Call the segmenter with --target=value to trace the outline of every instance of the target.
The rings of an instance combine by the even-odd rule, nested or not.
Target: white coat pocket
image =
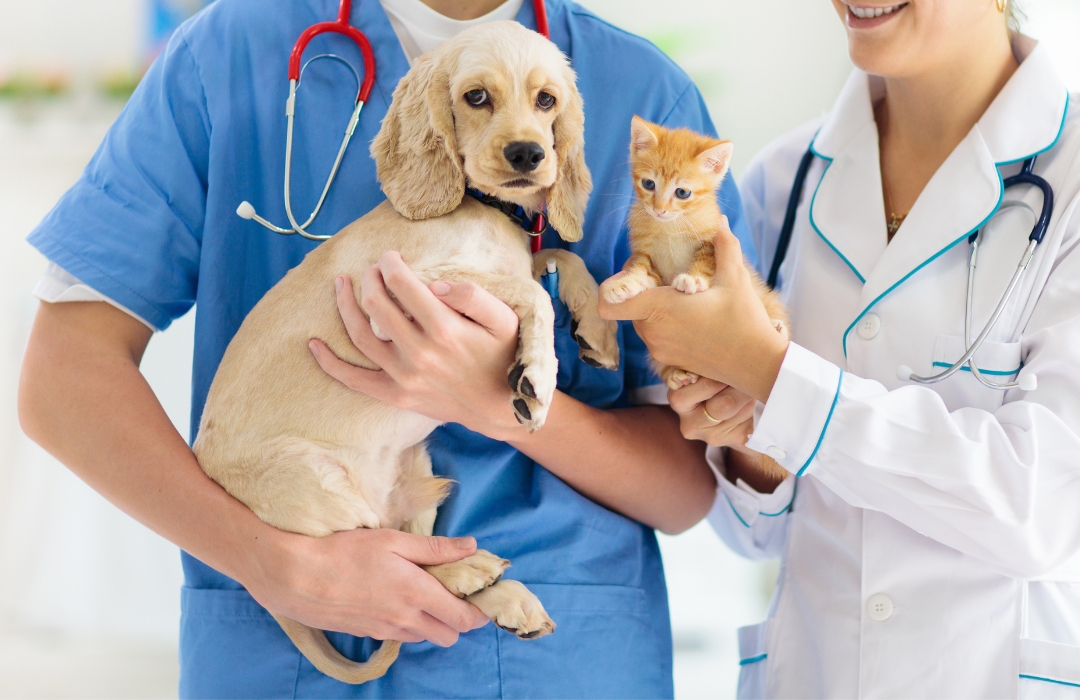
[[[740,669],[737,694],[738,700],[759,700],[765,697],[765,685],[767,665],[767,638],[770,619],[758,624],[744,627],[738,630]]]
[[[1080,699],[1080,646],[1030,639],[1021,639],[1019,698],[1026,700]]]
[[[949,378],[931,386],[942,398],[951,412],[963,407],[971,407],[993,412],[1002,406],[1005,391],[983,386],[966,366]],[[1021,342],[1004,343],[985,341],[975,355],[975,363],[981,374],[991,381],[998,383],[1014,381],[1022,367]],[[940,373],[965,355],[966,348],[963,336],[938,336],[935,346],[932,363],[933,373]]]

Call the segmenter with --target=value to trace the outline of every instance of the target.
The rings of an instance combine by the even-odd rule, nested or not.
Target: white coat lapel
[[[878,137],[870,95],[869,76],[856,69],[848,79],[835,106],[812,143],[815,154],[829,162],[814,192],[810,210],[810,221],[814,230],[846,263],[860,282],[864,282],[886,248],[887,240],[879,160]]]

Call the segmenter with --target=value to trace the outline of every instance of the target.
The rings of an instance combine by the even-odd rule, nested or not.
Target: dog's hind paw
[[[555,631],[556,625],[547,614],[538,598],[522,584],[517,581],[504,579],[480,592],[467,597],[468,602],[476,606],[490,618],[498,627],[523,639],[535,639]]]
[[[461,598],[477,593],[499,581],[505,571],[510,565],[509,561],[484,550],[477,550],[475,554],[458,561],[446,564],[423,567],[426,571],[440,581],[449,592]]]
[[[580,359],[593,367],[615,370],[619,367],[619,350],[617,338],[617,322],[602,320],[593,308],[590,313],[584,313],[578,318],[572,318],[570,326],[571,335],[578,344]]]

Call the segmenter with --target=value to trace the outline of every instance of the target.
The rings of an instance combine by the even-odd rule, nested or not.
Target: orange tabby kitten
[[[709,289],[716,271],[713,240],[719,228],[721,213],[717,200],[717,191],[728,170],[733,148],[731,142],[714,139],[686,129],[671,130],[634,116],[631,125],[631,162],[636,198],[629,215],[629,236],[632,253],[623,268],[625,275],[606,281],[600,291],[608,302],[619,303],[649,288],[668,284],[689,295]],[[777,293],[769,289],[754,269],[746,264],[756,291],[778,331],[788,336],[787,314]],[[659,375],[672,390],[694,382],[699,376],[686,370],[659,364],[654,359],[653,365]],[[762,469],[779,477],[787,473],[769,457],[761,455]],[[746,432],[752,428],[752,418]]]

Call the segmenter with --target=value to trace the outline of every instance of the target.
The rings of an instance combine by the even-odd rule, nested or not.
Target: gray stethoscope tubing
[[[898,368],[897,379],[925,385],[941,382],[967,365],[974,377],[986,387],[1001,390],[1019,388],[1025,391],[1033,391],[1037,385],[1037,377],[1032,372],[1020,375],[1017,381],[1002,383],[993,382],[980,372],[973,359],[1002,313],[1031,261],[1036,248],[1042,241],[1048,229],[1054,206],[1054,191],[1047,181],[1033,172],[1037,156],[1032,156],[1024,161],[1020,172],[1002,181],[1002,192],[1015,185],[1028,184],[1037,187],[1043,195],[1042,209],[1029,236],[1029,241],[1024,253],[989,321],[973,344],[970,339],[971,314],[979,240],[984,226],[969,237],[971,252],[969,258],[964,328],[964,339],[966,350],[960,359],[942,372],[931,376],[916,376],[910,367],[904,365]],[[779,235],[767,283],[772,288],[776,288],[780,269],[785,258],[792,235],[798,206],[805,188],[805,181],[815,156],[811,146],[803,156],[797,171],[787,205],[785,217]],[[999,205],[994,215],[1013,207],[1022,207],[1034,212],[1027,204],[1017,201],[1008,201]]]
[[[308,219],[302,224],[298,223],[293,213],[291,203],[291,167],[296,96],[304,71],[314,61],[325,58],[336,60],[346,65],[353,74],[359,88],[361,82],[358,73],[348,61],[334,54],[322,54],[313,57],[304,64],[298,80],[290,80],[290,93],[286,105],[287,127],[284,178],[284,200],[286,214],[292,227],[288,229],[277,226],[259,215],[251,204],[246,200],[239,205],[236,213],[243,218],[254,220],[273,232],[285,235],[298,234],[310,240],[323,241],[331,238],[332,234],[322,235],[309,233],[306,229],[312,224],[323,206],[330,188],[335,179],[346,150],[355,131],[364,102],[357,101],[345,131],[344,137],[319,199]]]

